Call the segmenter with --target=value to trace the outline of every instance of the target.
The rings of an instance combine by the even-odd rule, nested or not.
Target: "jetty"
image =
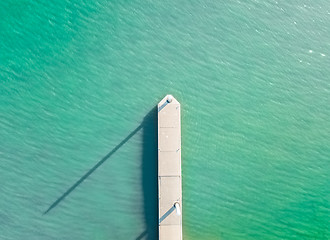
[[[180,103],[171,95],[167,95],[158,103],[158,174],[159,228],[159,240],[182,240],[182,187],[181,164],[181,130],[180,107]]]

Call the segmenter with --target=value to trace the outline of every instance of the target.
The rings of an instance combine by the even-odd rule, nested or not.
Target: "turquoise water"
[[[330,6],[328,1],[195,1],[83,1],[79,0],[37,1],[0,1],[0,239],[157,239],[157,150],[155,105],[167,94],[171,92],[182,104],[183,239],[221,239],[228,240],[245,239],[330,239],[330,24]]]

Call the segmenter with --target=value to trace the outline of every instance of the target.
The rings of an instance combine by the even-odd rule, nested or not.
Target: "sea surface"
[[[185,1],[154,1],[56,0],[52,1],[30,0],[2,0],[0,7],[0,240],[50,240],[157,239],[158,230],[157,191],[157,114],[155,106],[167,94],[172,94],[181,102],[182,111],[183,236],[185,240],[231,240],[330,239],[330,3],[324,0]]]

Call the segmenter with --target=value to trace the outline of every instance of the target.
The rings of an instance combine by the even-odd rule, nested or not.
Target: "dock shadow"
[[[140,125],[134,130],[123,140],[114,148],[98,162],[86,173],[68,189],[55,201],[49,206],[49,208],[42,214],[44,215],[46,214],[58,205],[66,197],[73,191],[87,178],[98,168],[107,160],[119,149],[132,137],[143,127],[143,123]]]
[[[99,161],[78,180],[50,205],[43,215],[45,215],[56,207],[86,179],[116,152],[139,131],[142,130],[143,137],[142,156],[142,167],[141,171],[142,177],[143,201],[145,223],[147,228],[135,239],[137,240],[144,239],[151,240],[158,239],[158,183],[157,178],[158,174],[157,145],[158,147],[157,126],[157,107],[154,107],[144,118],[141,124]]]
[[[142,124],[143,138],[142,168],[142,182],[144,202],[144,214],[146,226],[146,230],[139,235],[136,240],[144,239],[149,240],[153,240],[158,239],[158,172],[158,155],[157,116],[157,107],[154,107],[146,116]]]

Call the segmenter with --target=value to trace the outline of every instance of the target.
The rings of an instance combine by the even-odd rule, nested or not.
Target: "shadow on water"
[[[85,174],[76,182],[64,193],[54,202],[51,205],[43,214],[46,214],[55,207],[77,187],[88,177],[99,167],[108,159],[119,149],[132,137],[142,128],[142,124],[139,126],[132,132],[121,142],[111,151],[106,155],[96,164]]]
[[[142,183],[144,203],[144,207],[145,221],[147,229],[138,236],[136,240],[144,239],[151,240],[158,238],[158,186],[157,176],[158,174],[157,147],[157,108],[155,107],[144,118],[142,123],[113,149],[98,162],[55,201],[50,206],[43,214],[46,214],[57,206],[62,201],[107,160],[140,130],[142,129],[143,133],[142,167]]]
[[[156,107],[148,113],[144,119],[142,131],[143,131],[143,143],[142,166],[142,183],[144,198],[144,207],[145,221],[147,229],[138,236],[136,240],[144,239],[151,240],[158,239],[158,183],[157,179],[158,175],[158,154],[157,119],[157,109]]]

